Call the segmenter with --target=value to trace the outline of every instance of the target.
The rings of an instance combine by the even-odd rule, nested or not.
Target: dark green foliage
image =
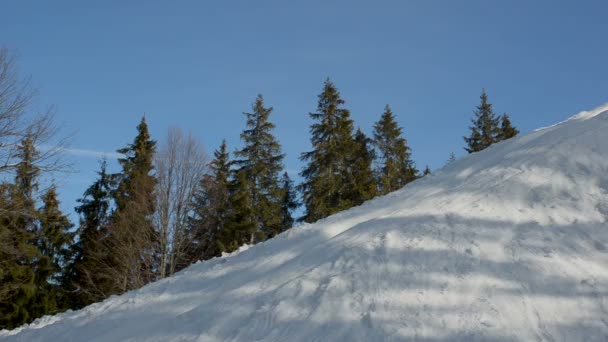
[[[252,113],[244,113],[247,119],[245,129],[240,136],[244,144],[243,148],[235,153],[238,159],[234,162],[238,167],[238,172],[243,172],[250,184],[251,197],[256,226],[256,235],[261,239],[270,238],[281,231],[281,205],[280,172],[283,168],[282,161],[284,156],[281,152],[281,147],[272,132],[275,126],[269,121],[269,117],[272,112],[273,107],[264,107],[263,97],[258,95],[252,107]]]
[[[157,257],[158,237],[151,219],[155,209],[155,188],[156,180],[152,174],[153,168],[152,164],[156,143],[151,139],[146,121],[144,116],[137,128],[138,134],[135,138],[133,143],[117,151],[125,156],[118,160],[122,168],[121,174],[117,175],[118,185],[114,198],[116,209],[111,218],[110,233],[106,245],[111,252],[115,281],[110,292],[119,293],[140,287],[155,279]]]
[[[422,177],[427,176],[425,175],[429,175],[431,174],[431,170],[428,165],[427,165],[423,171]]]
[[[42,287],[47,287],[46,295],[48,304],[55,300],[54,306],[56,310],[64,310],[69,308],[69,299],[67,298],[66,283],[67,278],[64,272],[67,268],[72,259],[72,247],[74,235],[71,230],[73,226],[67,217],[61,212],[57,195],[56,188],[52,185],[42,197],[43,204],[39,211],[39,227],[38,248],[42,256],[41,260],[45,260],[45,269],[39,267],[37,277],[45,277],[44,282],[41,278]],[[51,310],[45,310],[44,314],[50,314]]]
[[[137,127],[138,134],[133,143],[117,151],[125,156],[118,161],[122,168],[122,172],[116,176],[119,180],[118,187],[114,195],[118,214],[129,205],[138,204],[144,211],[140,213],[140,219],[146,218],[141,223],[148,225],[152,225],[148,222],[148,218],[154,211],[154,192],[155,178],[151,173],[153,168],[152,163],[155,150],[156,142],[151,139],[145,117],[143,117],[140,123]]]
[[[193,213],[190,219],[187,235],[190,237],[190,244],[188,248],[187,259],[183,264],[178,263],[179,267],[184,267],[188,264],[194,261],[208,259],[220,255],[223,247],[219,244],[219,235],[224,229],[231,208],[229,183],[230,185],[231,163],[225,140],[224,140],[219,149],[214,152],[214,159],[209,165],[210,173],[201,180],[200,189],[194,197]]]
[[[2,184],[2,206],[3,212],[1,226],[2,260],[3,266],[0,276],[0,327],[14,328],[44,314],[55,310],[55,301],[49,291],[47,280],[51,274],[49,258],[41,254],[39,249],[40,233],[38,226],[38,212],[36,208],[34,194],[38,187],[38,177],[41,171],[33,162],[38,156],[34,141],[30,135],[26,135],[17,148],[17,157],[19,161],[17,166],[14,184]]]
[[[112,194],[116,207],[109,219],[107,227],[107,234],[101,238],[92,259],[96,273],[95,277],[98,282],[91,282],[98,297],[104,298],[113,294],[119,294],[132,289],[136,289],[155,279],[158,268],[158,238],[157,233],[151,221],[155,208],[155,179],[152,174],[153,169],[152,160],[155,149],[155,142],[151,140],[145,118],[142,118],[141,122],[137,127],[138,134],[133,143],[117,151],[125,156],[118,160],[122,168],[122,172],[111,176],[117,183],[117,190]]]
[[[23,201],[17,198],[21,197],[15,185],[5,183],[0,185],[0,207],[4,212],[0,219],[0,329],[6,328],[11,329],[30,321],[36,317],[32,316],[30,305],[36,293],[36,280],[33,266],[39,254],[36,246],[32,243],[35,239],[35,233],[24,228],[24,218],[28,213],[24,212]]]
[[[514,127],[513,127],[507,114],[508,113],[504,113],[501,117],[501,123],[499,135],[498,134],[497,141],[499,141],[506,140],[516,136],[520,132]]]
[[[359,128],[354,135],[354,147],[350,154],[350,158],[347,177],[346,198],[350,201],[349,206],[356,206],[362,204],[363,202],[372,198],[376,195],[376,186],[372,168],[372,164],[374,159],[374,153],[370,146],[371,141]]]
[[[300,175],[304,178],[303,183],[298,187],[301,191],[306,211],[301,220],[308,222],[313,222],[350,207],[351,203],[347,189],[349,185],[346,175],[350,174],[349,165],[352,159],[351,153],[355,149],[353,137],[353,123],[350,117],[350,112],[342,107],[344,103],[337,89],[331,81],[327,78],[322,92],[319,96],[317,111],[309,114],[314,121],[310,128],[311,136],[312,151],[302,153],[300,159],[307,163]]]
[[[411,159],[411,150],[407,144],[407,140],[402,137],[402,128],[398,126],[393,113],[388,105],[387,105],[379,121],[374,124],[374,144],[378,152],[379,162],[376,170],[378,181],[378,190],[379,194],[385,194],[397,190],[415,179],[418,173]]]
[[[72,308],[80,308],[96,301],[102,300],[105,296],[103,292],[98,291],[98,288],[103,288],[104,277],[99,274],[96,263],[107,258],[108,251],[103,249],[102,241],[108,234],[108,228],[113,189],[112,177],[106,171],[106,162],[102,160],[101,169],[98,173],[98,178],[84,193],[82,198],[77,201],[81,204],[74,209],[80,216],[79,226],[77,233],[79,238],[72,247],[73,262],[68,269],[66,285],[72,294]]]
[[[282,183],[281,218],[282,218],[281,225],[281,232],[293,227],[294,221],[292,215],[293,212],[298,206],[295,189],[292,181],[289,176],[287,172],[284,172],[282,179]]]
[[[218,240],[221,252],[230,252],[234,251],[244,244],[253,244],[259,237],[262,233],[257,229],[256,215],[253,209],[254,205],[252,195],[252,185],[244,171],[238,171],[230,186],[230,195],[231,210],[230,214],[227,218],[224,228],[220,231]]]
[[[72,245],[73,235],[71,232],[72,225],[67,217],[61,212],[57,195],[56,188],[52,185],[43,196],[43,205],[39,210],[40,230],[39,246],[42,255],[49,257],[51,260],[52,274],[51,283],[61,283],[62,279],[60,277],[61,271],[71,258],[70,246]]]
[[[487,95],[484,88],[480,97],[481,102],[474,112],[475,117],[472,121],[473,125],[470,127],[471,133],[469,137],[464,137],[464,139],[467,144],[466,151],[470,153],[481,151],[489,146],[496,141],[500,133],[499,124],[499,120],[494,113],[491,105],[488,101]]]
[[[20,204],[22,217],[20,222],[27,231],[35,233],[37,229],[36,224],[36,212],[34,195],[38,188],[38,178],[40,174],[40,169],[32,162],[39,157],[39,153],[36,149],[33,139],[30,135],[26,135],[18,147],[17,156],[20,160],[16,170],[14,200]]]

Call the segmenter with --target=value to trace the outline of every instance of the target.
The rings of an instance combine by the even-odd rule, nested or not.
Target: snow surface
[[[0,341],[404,341],[608,341],[608,135],[608,105],[577,115],[564,122],[496,145],[452,163],[433,175],[417,181],[396,192],[312,224],[295,228],[273,239],[249,248],[245,247],[231,255],[196,264],[169,278],[76,311],[42,318],[27,326],[0,333]]]

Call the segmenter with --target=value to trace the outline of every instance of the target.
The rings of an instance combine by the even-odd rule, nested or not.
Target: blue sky
[[[356,122],[368,134],[387,103],[391,105],[412,148],[414,160],[419,167],[441,168],[451,151],[463,156],[463,139],[482,87],[486,88],[497,113],[508,112],[522,133],[560,121],[575,113],[608,102],[608,56],[606,12],[608,5],[605,1],[447,1],[99,1],[32,1],[6,0],[0,11],[0,44],[17,54],[21,72],[40,89],[39,105],[55,104],[64,132],[76,132],[71,147],[82,150],[70,157],[76,164],[77,173],[55,176],[66,209],[71,213],[76,199],[94,179],[99,153],[85,151],[112,152],[132,141],[141,114],[146,113],[153,137],[162,142],[170,125],[189,130],[204,142],[210,153],[226,137],[231,151],[239,146],[239,133],[244,127],[243,111],[247,111],[259,92],[275,110],[271,118],[277,126],[276,133],[287,155],[285,162],[287,170],[300,170],[299,153],[309,149],[309,112],[314,110],[324,79],[329,76],[340,90]]]

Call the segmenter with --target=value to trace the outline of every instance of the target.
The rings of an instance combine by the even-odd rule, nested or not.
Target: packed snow
[[[46,317],[18,329],[0,332],[0,341],[397,341],[608,341],[608,105],[577,115],[561,123],[494,145],[480,153],[471,154],[400,190],[312,224],[298,227],[266,242],[205,262],[197,263],[174,276],[77,311]]]

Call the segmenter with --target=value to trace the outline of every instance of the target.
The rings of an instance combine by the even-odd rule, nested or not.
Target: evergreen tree
[[[306,211],[301,220],[308,222],[313,222],[350,207],[351,203],[348,198],[347,187],[350,185],[346,176],[349,172],[349,164],[352,159],[351,154],[354,149],[353,130],[353,123],[350,117],[350,112],[342,107],[344,102],[337,89],[331,81],[327,78],[322,92],[319,97],[317,112],[308,114],[314,121],[310,128],[313,151],[302,153],[300,159],[307,164],[300,174],[304,180],[300,186]]]
[[[371,141],[360,129],[357,129],[354,138],[354,148],[351,152],[347,178],[348,185],[346,189],[346,198],[350,201],[349,206],[357,206],[370,199],[376,195],[376,186],[372,168],[374,153],[369,146]]]
[[[21,203],[23,217],[22,217],[24,228],[29,231],[34,233],[37,231],[36,222],[35,193],[39,188],[38,179],[40,175],[40,168],[33,162],[39,157],[39,153],[36,148],[32,136],[28,134],[23,139],[17,150],[17,156],[20,160],[16,170],[15,184],[16,188],[15,199]]]
[[[281,232],[282,232],[293,227],[294,221],[292,216],[292,212],[298,207],[298,203],[296,198],[296,194],[293,182],[290,178],[287,172],[284,172],[282,179],[282,192],[281,207]]]
[[[101,168],[98,172],[98,179],[84,192],[83,198],[76,200],[81,204],[74,209],[80,215],[79,226],[77,232],[78,238],[72,247],[73,253],[73,260],[66,275],[66,285],[72,294],[71,299],[73,308],[80,308],[97,301],[103,300],[105,291],[100,289],[109,288],[104,283],[104,277],[99,272],[101,260],[107,260],[109,251],[104,249],[103,241],[108,235],[109,216],[112,203],[113,184],[111,175],[107,174],[107,164],[104,159],[101,163]]]
[[[376,172],[378,176],[378,190],[380,194],[385,194],[397,190],[415,179],[418,173],[411,159],[411,150],[407,144],[407,140],[402,137],[402,128],[398,126],[393,113],[387,104],[379,121],[374,124],[374,144],[377,149],[381,161],[378,165]]]
[[[224,230],[231,206],[230,201],[230,186],[231,164],[230,158],[225,139],[219,149],[214,152],[214,158],[209,165],[210,170],[210,174],[204,176],[200,184],[200,189],[195,196],[193,208],[193,215],[191,216],[187,234],[190,238],[191,243],[188,249],[188,259],[182,263],[178,262],[179,268],[187,266],[190,263],[196,260],[205,260],[220,255],[222,251],[222,247],[219,239],[220,234]]]
[[[469,137],[464,137],[464,139],[467,144],[466,151],[470,153],[481,151],[489,146],[496,141],[500,133],[498,119],[494,113],[491,105],[488,101],[488,98],[484,88],[480,97],[480,104],[474,112],[475,117],[472,121],[473,125],[470,127],[471,133]]]
[[[34,140],[28,133],[17,147],[17,153],[16,157],[19,161],[17,166],[14,184],[2,184],[2,201],[4,212],[2,216],[3,253],[1,261],[3,265],[0,276],[2,282],[0,289],[0,309],[0,327],[13,328],[28,322],[54,309],[53,303],[49,303],[47,282],[48,272],[48,258],[40,254],[38,247],[38,241],[39,233],[37,223],[38,213],[35,207],[35,193],[38,188],[38,177],[41,171],[34,163],[39,154],[35,147]]]
[[[428,165],[427,165],[423,171],[422,177],[427,176],[425,175],[429,175],[431,174],[431,170]]]
[[[451,152],[449,157],[447,161],[446,160],[446,165],[448,165],[454,162],[455,160],[456,162],[456,156],[454,152]]]
[[[499,141],[506,140],[516,136],[519,132],[515,127],[513,127],[507,114],[508,113],[504,113],[501,117],[501,123],[499,135],[498,134],[497,141]]]
[[[52,185],[42,197],[43,204],[39,211],[39,236],[38,247],[42,256],[47,260],[46,270],[39,270],[39,272],[44,272],[47,276],[46,281],[42,284],[46,288],[45,295],[49,298],[45,301],[53,305],[52,310],[44,310],[43,314],[50,314],[56,311],[68,309],[70,304],[69,302],[66,283],[67,278],[65,273],[72,258],[72,250],[71,248],[74,236],[71,230],[73,226],[67,217],[61,212],[57,195],[56,188]]]
[[[282,162],[284,156],[281,152],[281,147],[272,132],[275,126],[268,120],[273,108],[264,106],[263,97],[258,95],[252,107],[252,113],[244,113],[247,119],[246,124],[247,128],[240,134],[245,146],[234,154],[239,158],[235,161],[239,171],[244,172],[250,184],[252,202],[256,225],[256,235],[262,239],[271,237],[280,232],[281,228],[281,195],[279,174],[283,167]]]
[[[253,244],[256,240],[256,234],[263,234],[257,230],[256,214],[255,216],[253,199],[251,195],[252,191],[251,189],[252,185],[244,171],[237,171],[234,179],[231,183],[230,196],[231,209],[230,214],[227,218],[225,227],[219,234],[219,243],[221,252],[230,252],[234,251],[244,244]]]
[[[122,173],[116,175],[119,180],[118,187],[114,195],[118,213],[126,207],[135,203],[139,203],[144,211],[139,217],[145,225],[152,225],[147,223],[149,216],[154,212],[154,190],[155,178],[151,173],[153,169],[152,163],[155,150],[156,142],[152,140],[148,131],[147,123],[144,116],[137,128],[138,133],[133,143],[117,151],[117,152],[125,156],[118,161],[122,168]]]
[[[4,211],[0,218],[0,329],[12,329],[30,321],[35,318],[30,312],[30,305],[36,293],[36,277],[33,266],[39,254],[36,246],[32,243],[35,239],[34,232],[25,229],[24,220],[24,214],[23,201],[19,199],[19,192],[14,184],[4,183],[0,185],[0,207]]]
[[[152,174],[153,168],[152,162],[156,143],[151,139],[146,121],[144,116],[137,128],[138,134],[135,138],[133,143],[117,151],[125,156],[118,160],[122,168],[122,172],[114,176],[118,185],[113,197],[117,209],[112,214],[109,230],[109,234],[104,241],[105,248],[109,251],[103,274],[110,286],[106,291],[106,295],[119,293],[138,288],[155,279],[156,272],[158,268],[158,238],[157,233],[152,223],[152,218],[155,208],[155,186],[156,180]]]

